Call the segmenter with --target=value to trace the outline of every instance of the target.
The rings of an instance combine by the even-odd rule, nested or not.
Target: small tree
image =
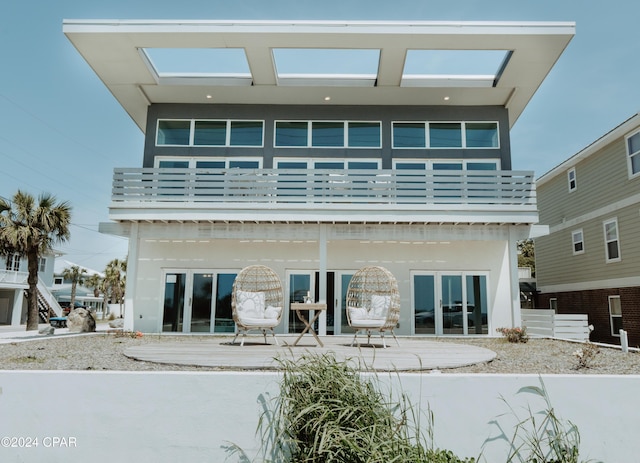
[[[87,273],[85,269],[74,265],[64,269],[62,274],[63,278],[71,281],[71,295],[70,310],[73,310],[75,307],[76,294],[77,290],[77,285],[80,284],[80,285],[84,284],[84,274]]]
[[[527,267],[531,268],[531,272],[532,276],[535,276],[535,251],[534,242],[532,239],[529,239],[518,242],[517,246],[518,252],[518,267]]]
[[[112,303],[118,303],[120,306],[120,312],[121,316],[124,316],[123,305],[126,280],[126,260],[114,259],[108,263],[105,269],[105,281],[109,290]]]
[[[102,279],[99,275],[94,273],[85,279],[84,282],[85,286],[93,290],[94,297],[98,297],[100,293],[100,289],[102,284]]]
[[[28,293],[27,330],[38,330],[38,324],[38,263],[40,257],[51,249],[54,244],[68,241],[70,234],[71,206],[66,202],[56,203],[55,197],[49,194],[41,194],[37,200],[32,196],[19,190],[10,201],[0,198],[0,254],[7,256],[13,255],[26,256],[28,264]]]

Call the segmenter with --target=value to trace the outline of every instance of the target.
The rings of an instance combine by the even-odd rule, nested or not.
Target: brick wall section
[[[587,314],[589,323],[595,327],[591,335],[590,341],[620,345],[620,336],[612,336],[609,314],[608,296],[620,295],[622,310],[622,327],[628,333],[629,347],[640,347],[640,287],[629,287],[627,288],[616,288],[568,292],[539,294],[537,298],[537,308],[550,308],[549,301],[552,297],[557,299],[558,314]]]

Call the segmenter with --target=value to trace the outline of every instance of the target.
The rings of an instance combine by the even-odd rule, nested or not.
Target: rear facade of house
[[[541,293],[538,300],[539,306],[556,309],[558,313],[586,313],[594,329],[590,340],[620,344],[620,329],[627,331],[630,345],[640,345],[640,115],[635,115],[539,179],[537,185],[540,220],[550,226],[550,235],[535,239],[537,283]]]
[[[317,326],[320,334],[350,334],[344,307],[349,278],[362,266],[379,265],[391,271],[398,280],[402,306],[397,334],[489,335],[498,327],[520,324],[516,242],[531,236],[538,218],[532,172],[517,171],[512,168],[509,131],[574,34],[573,23],[389,23],[146,21],[113,22],[65,21],[64,32],[145,134],[142,166],[115,169],[109,223],[101,224],[102,232],[129,237],[125,327],[146,332],[233,333],[230,303],[233,280],[243,267],[263,263],[277,272],[285,289],[285,312],[277,333],[297,333],[303,328],[287,308],[307,295],[328,305]],[[226,73],[161,67],[164,57],[183,51],[199,55],[211,51],[237,53],[246,68]],[[426,62],[428,53],[444,54],[463,62],[498,58],[492,72],[414,71],[410,61]],[[335,70],[331,66],[371,59],[374,63],[369,70]],[[290,63],[307,63],[299,70]],[[317,69],[323,59],[328,69]]]

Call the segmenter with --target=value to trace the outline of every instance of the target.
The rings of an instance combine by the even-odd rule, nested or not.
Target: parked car
[[[71,310],[71,305],[70,301],[59,301],[59,305],[61,306],[62,310],[62,315],[66,317]],[[82,302],[76,301],[74,303],[74,308],[86,308],[86,306],[81,303]]]

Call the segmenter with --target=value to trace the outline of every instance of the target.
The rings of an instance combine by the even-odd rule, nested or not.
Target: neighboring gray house
[[[640,345],[640,114],[636,114],[620,125],[538,179],[537,188],[540,222],[550,226],[550,235],[535,239],[537,281],[540,292],[538,306],[555,308],[560,313],[587,313],[595,329],[591,336],[592,340],[619,344],[619,329],[628,331],[630,345]]]
[[[492,335],[498,327],[520,325],[517,241],[535,235],[538,217],[532,172],[513,170],[509,131],[575,34],[574,23],[490,22],[239,21],[65,20],[63,32],[146,136],[142,165],[115,169],[109,223],[101,224],[102,232],[129,237],[125,328],[149,332],[173,331],[218,333],[233,331],[229,296],[235,276],[245,266],[258,263],[274,268],[285,286],[285,308],[279,333],[294,333],[302,330],[288,306],[308,294],[328,306],[319,319],[319,334],[350,333],[345,314],[345,293],[351,276],[364,265],[382,265],[399,280],[401,299],[399,334]]]
[[[27,282],[28,272],[26,257],[20,258],[17,254],[8,258],[0,257],[0,325],[9,325],[18,326],[26,322],[27,310],[27,299],[24,294],[28,286]],[[59,306],[50,291],[53,281],[55,258],[60,254],[55,251],[39,258],[38,289],[40,294],[39,303],[41,314],[41,322],[46,322],[45,317],[49,307],[57,314],[61,314]]]

